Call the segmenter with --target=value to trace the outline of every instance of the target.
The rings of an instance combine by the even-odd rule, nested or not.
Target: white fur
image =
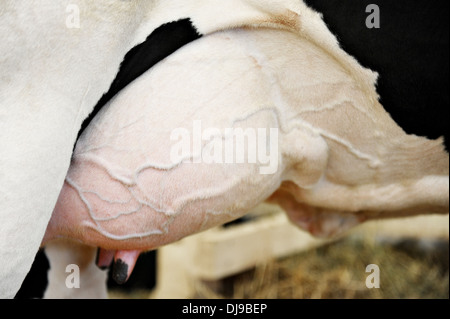
[[[4,261],[0,267],[0,297],[13,297],[30,267],[39,246],[69,165],[73,145],[82,121],[90,112],[97,101],[110,85],[126,52],[136,44],[136,30],[144,17],[140,12],[145,11],[148,5],[131,6],[119,1],[95,1],[95,5],[90,1],[56,1],[48,0],[31,5],[29,1],[1,1],[0,35],[2,39],[0,67],[0,133],[0,188],[0,259]],[[82,27],[78,29],[66,28],[66,8],[69,3],[76,3],[80,6]]]

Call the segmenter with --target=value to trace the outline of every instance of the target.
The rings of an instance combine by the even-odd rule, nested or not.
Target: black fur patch
[[[384,107],[398,124],[408,133],[435,139],[444,135],[447,149],[449,149],[449,90],[449,2],[445,0],[394,0],[304,0],[307,4],[323,14],[325,21],[330,29],[337,37],[344,50],[354,57],[364,66],[378,72],[380,76],[377,89]],[[377,4],[380,10],[380,29],[367,29],[366,19],[370,13],[366,13],[367,6],[373,3]]]
[[[153,31],[144,42],[131,49],[126,55],[120,67],[119,71],[108,92],[104,94],[93,110],[89,117],[85,119],[78,134],[78,138],[96,115],[106,103],[125,87],[156,64],[173,53],[180,48],[189,43],[201,37],[201,36],[193,25],[190,19],[183,19],[178,21],[168,23],[161,26]]]

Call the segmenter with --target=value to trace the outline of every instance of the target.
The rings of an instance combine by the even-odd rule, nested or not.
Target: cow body
[[[441,139],[435,141],[407,134],[397,125],[379,103],[375,88],[376,74],[362,67],[341,49],[315,13],[304,9],[289,29],[270,28],[229,30],[208,35],[187,45],[154,67],[125,88],[102,109],[79,139],[68,174],[47,231],[45,242],[60,237],[73,238],[117,255],[126,252],[149,250],[242,216],[259,203],[266,200],[280,204],[294,223],[317,236],[327,237],[339,234],[365,220],[427,213],[448,213],[448,156]],[[275,170],[265,174],[261,171],[268,163],[255,162],[205,162],[205,155],[225,154],[226,134],[227,128],[255,131],[277,129],[277,146],[271,144],[270,152],[276,152],[277,165]],[[190,133],[189,154],[174,161],[171,156],[177,143],[172,134],[181,128]],[[204,133],[201,148],[195,151],[195,125],[199,121],[203,128],[215,128],[214,133]],[[308,37],[308,32],[314,32],[315,38]]]
[[[269,200],[280,203],[295,223],[318,235],[335,234],[368,218],[420,213],[425,211],[448,213],[448,156],[440,142],[406,135],[380,106],[375,90],[376,74],[362,67],[342,50],[317,13],[298,1],[216,0],[180,1],[89,2],[77,1],[46,2],[34,9],[23,1],[8,1],[0,5],[0,33],[6,44],[2,48],[1,75],[1,176],[1,260],[9,260],[0,270],[1,297],[12,297],[20,285],[42,240],[51,212],[55,208],[43,244],[59,238],[70,238],[107,251],[115,251],[125,259],[137,254],[126,252],[151,249],[240,216],[259,202]],[[197,119],[206,127],[276,128],[280,132],[276,171],[271,174],[260,174],[261,165],[246,162],[237,165],[175,162],[168,159],[171,148],[169,132],[180,127],[190,130]],[[71,166],[64,182],[77,134],[82,123],[111,84],[125,54],[162,25],[187,18],[198,33],[206,38],[188,45],[137,79],[106,105],[87,127],[77,144]],[[64,24],[66,6],[75,2],[81,9],[81,29],[69,29]],[[92,249],[74,248],[76,252],[85,251],[92,262]],[[50,256],[56,257],[63,246],[55,245]],[[86,258],[77,253],[74,262],[85,264]],[[85,267],[89,279],[93,268]],[[266,28],[258,31],[237,28]],[[65,261],[50,262],[61,266]],[[96,296],[105,296],[102,289]],[[235,30],[212,34],[227,29]]]

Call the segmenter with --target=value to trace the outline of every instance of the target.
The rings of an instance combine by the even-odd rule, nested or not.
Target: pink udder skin
[[[57,238],[70,238],[78,240],[88,245],[114,250],[150,250],[175,241],[187,236],[238,218],[269,196],[275,189],[277,183],[267,183],[268,179],[273,181],[276,177],[267,175],[265,184],[258,184],[258,179],[264,179],[263,175],[254,174],[255,178],[250,178],[245,174],[237,174],[247,171],[250,175],[253,170],[246,167],[251,164],[233,165],[236,175],[225,173],[231,169],[224,164],[205,164],[199,163],[183,164],[170,171],[163,171],[152,169],[144,170],[137,175],[133,185],[128,185],[122,181],[115,180],[102,165],[81,159],[73,162],[55,208],[44,239],[44,243]]]

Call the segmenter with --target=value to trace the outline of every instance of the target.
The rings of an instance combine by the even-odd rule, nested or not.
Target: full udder
[[[45,240],[61,237],[66,237],[80,240],[86,244],[108,249],[149,250],[242,216],[251,208],[269,196],[273,189],[258,186],[258,182],[247,178],[247,174],[239,174],[234,166],[235,175],[229,176],[225,165],[209,164],[183,164],[169,171],[148,168],[136,173],[134,182],[119,180],[108,170],[107,165],[91,159],[76,159],[68,175],[49,224]],[[204,165],[211,165],[216,167],[205,168]],[[247,169],[243,163],[242,169]]]

